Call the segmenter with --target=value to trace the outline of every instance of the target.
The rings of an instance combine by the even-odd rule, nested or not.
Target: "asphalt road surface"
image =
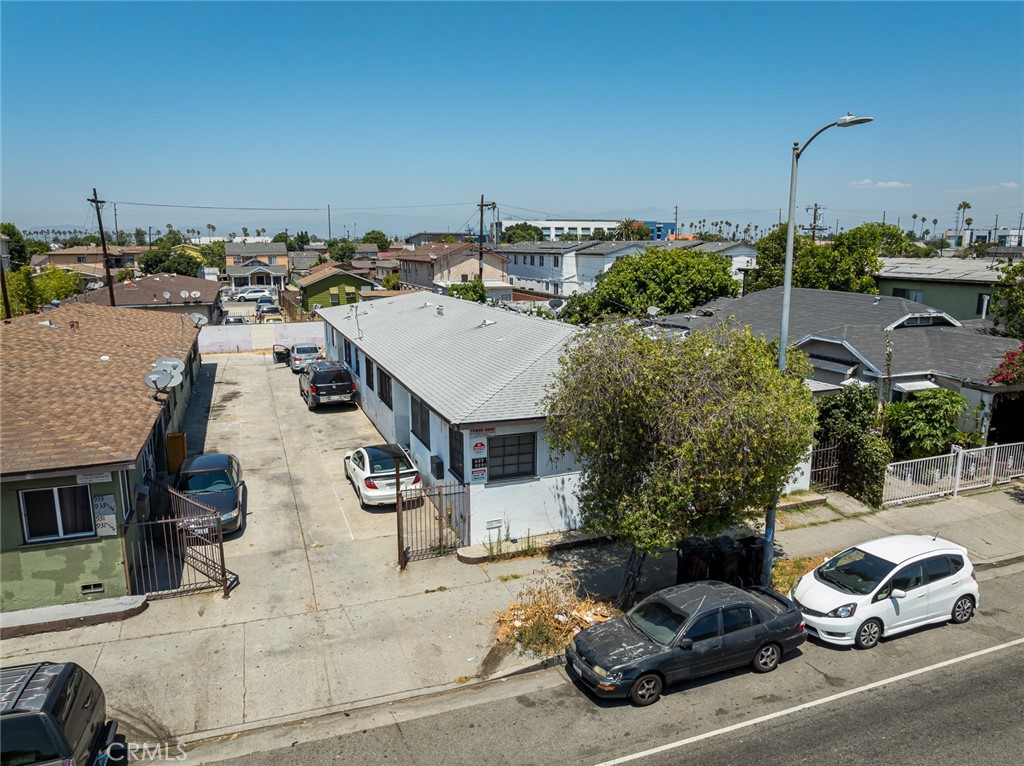
[[[763,675],[740,669],[670,689],[655,706],[638,710],[627,703],[599,701],[582,690],[559,668],[419,699],[241,735],[234,740],[201,744],[189,753],[188,762],[242,764],[408,764],[412,766],[447,766],[451,764],[747,764],[751,763],[908,764],[1004,764],[1021,762],[1024,732],[1024,573],[1007,569],[982,582],[982,608],[967,626],[939,625],[886,641],[871,651],[839,649],[809,642],[772,673]]]

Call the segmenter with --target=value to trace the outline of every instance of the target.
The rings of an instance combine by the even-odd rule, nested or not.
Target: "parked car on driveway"
[[[284,323],[284,318],[280,315],[272,315],[261,318],[261,323],[266,324],[275,323]]]
[[[77,664],[44,662],[3,668],[0,675],[0,762],[5,765],[17,766],[35,764],[45,766],[101,764],[103,755],[115,755],[114,750],[117,722],[106,720],[105,694],[94,678]],[[121,763],[126,762],[125,752],[115,754]]]
[[[803,612],[809,633],[825,642],[867,649],[874,647],[882,639],[924,625],[949,621],[960,624],[969,621],[979,603],[980,594],[973,567],[964,548],[949,541],[929,535],[895,535],[867,542],[841,552],[801,578],[789,595]]]
[[[791,600],[763,586],[743,589],[717,581],[702,581],[675,586],[659,591],[633,607],[627,614],[585,629],[577,635],[566,650],[567,665],[584,684],[601,697],[627,698],[640,707],[656,702],[667,685],[746,665],[763,674],[775,670],[783,656],[806,641],[802,616]]]
[[[224,324],[226,325],[247,324],[247,319],[243,316],[227,316],[224,320]]]
[[[273,308],[278,309],[273,298],[268,296],[261,296],[256,301],[256,313],[257,317],[269,309]]]
[[[310,411],[323,404],[351,402],[357,387],[348,368],[338,362],[321,361],[309,363],[302,371],[299,380],[299,390]]]
[[[382,505],[395,504],[397,499],[396,486],[396,463],[398,468],[400,483],[403,490],[418,487],[421,483],[421,476],[408,453],[399,444],[384,444],[373,446],[361,447],[344,455],[344,468],[346,477],[353,485],[361,505]]]
[[[258,305],[257,310],[257,322],[267,322],[272,316],[280,318],[283,322],[283,315],[280,307],[273,305]]]
[[[242,289],[235,297],[235,300],[243,302],[248,301],[255,301],[262,297],[273,298],[273,293],[268,287],[250,287]]]
[[[230,532],[240,528],[243,514],[241,504],[242,474],[239,462],[234,455],[219,453],[207,453],[187,459],[180,466],[175,487],[178,491],[209,507],[220,516],[223,531]]]
[[[311,362],[324,360],[324,356],[319,347],[312,344],[293,344],[289,350],[289,364],[292,372],[298,374]]]

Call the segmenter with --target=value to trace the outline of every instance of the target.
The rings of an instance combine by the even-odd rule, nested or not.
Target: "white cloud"
[[[950,194],[975,194],[993,191],[1004,190],[1013,190],[1021,188],[1021,184],[1011,181],[981,186],[975,186],[957,189],[949,189],[945,191]]]
[[[876,188],[885,188],[900,189],[911,188],[911,184],[895,181],[881,181],[876,184]]]
[[[850,186],[855,187],[863,187],[870,186],[872,180],[868,179],[864,179],[860,181],[850,182]]]

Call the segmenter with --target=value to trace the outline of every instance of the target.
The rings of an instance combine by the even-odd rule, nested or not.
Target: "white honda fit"
[[[801,578],[789,594],[803,613],[808,633],[827,642],[867,649],[876,645],[883,636],[888,637],[926,624],[946,622],[965,623],[970,619],[979,603],[979,590],[973,567],[964,548],[946,540],[926,535],[896,535],[864,543],[841,552]]]

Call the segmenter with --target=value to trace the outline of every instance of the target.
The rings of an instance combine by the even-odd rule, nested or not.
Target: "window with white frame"
[[[91,536],[95,534],[91,497],[89,486],[78,484],[34,490],[25,490],[20,492],[22,518],[25,541],[31,543]]]
[[[504,436],[493,436],[488,439],[488,448],[487,459],[488,481],[536,475],[536,432]]]

